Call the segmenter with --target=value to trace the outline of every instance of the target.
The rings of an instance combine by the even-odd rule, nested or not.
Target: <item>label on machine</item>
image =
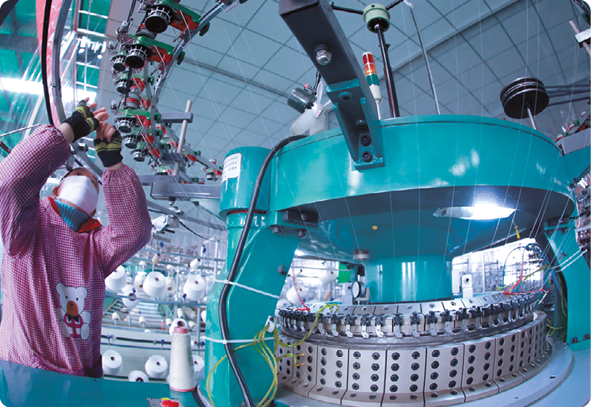
[[[240,174],[241,166],[241,153],[235,153],[225,158],[224,163],[222,177],[222,183],[226,181],[227,179],[232,178],[238,178]]]

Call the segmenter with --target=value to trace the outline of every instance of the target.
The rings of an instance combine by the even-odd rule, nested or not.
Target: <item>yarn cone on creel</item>
[[[191,351],[191,341],[188,329],[186,327],[176,326],[172,334],[172,338],[170,364],[170,374],[169,383],[171,390],[182,392],[188,392],[196,389],[195,380],[195,376],[193,366],[193,359]]]

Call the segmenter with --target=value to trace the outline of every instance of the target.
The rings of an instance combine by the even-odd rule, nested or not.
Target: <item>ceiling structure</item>
[[[188,129],[187,142],[204,156],[222,162],[229,149],[242,146],[261,146],[269,148],[290,134],[289,125],[300,115],[286,104],[286,97],[293,88],[314,83],[316,72],[313,65],[278,14],[278,0],[249,0],[216,17],[205,37],[197,36],[187,49],[184,62],[173,69],[158,106],[161,112],[183,111],[188,100],[192,100],[195,119]],[[461,114],[506,118],[500,102],[500,89],[516,78],[530,76],[538,77],[547,86],[589,83],[590,71],[589,58],[577,44],[568,22],[572,20],[582,29],[586,27],[580,11],[571,0],[412,0],[412,4],[423,41],[427,49],[442,114]],[[435,114],[436,110],[417,34],[407,3],[402,3],[391,10],[391,26],[385,34],[393,69],[398,101],[402,116]],[[33,56],[36,39],[33,0],[20,0],[11,17],[0,28],[1,75],[20,79]],[[115,38],[115,31],[128,14],[131,0],[79,0],[78,33],[95,42],[105,42]],[[119,97],[113,85],[108,59],[87,44],[77,59],[77,87],[81,90],[96,91],[98,104],[106,106]],[[380,79],[383,67],[377,37],[366,29],[361,15],[335,12],[361,64],[361,55],[366,51],[373,51]],[[588,100],[547,107],[536,119],[538,129],[554,139],[560,133],[562,126],[578,117],[583,110],[589,110]],[[6,130],[11,115],[30,109],[29,95],[15,94],[4,88],[0,100],[0,129]],[[182,0],[182,4],[201,14],[213,7],[213,0]],[[176,203],[192,217],[209,221],[211,216],[191,203]],[[124,154],[124,162],[144,176],[153,172],[146,163],[134,162],[128,149]],[[334,0],[335,5],[360,10],[371,2],[355,0]],[[171,44],[178,32],[170,27],[158,40]],[[187,169],[192,177],[204,177],[203,170],[197,165]],[[190,243],[192,236],[177,234],[177,244]],[[382,117],[389,117],[388,101],[381,102]],[[334,115],[329,113],[326,128],[337,127]],[[550,102],[569,101],[567,96]],[[187,223],[200,233],[204,229]],[[382,94],[387,96],[382,78]],[[30,48],[13,41],[17,38]],[[142,17],[135,13],[135,24]]]
[[[215,18],[206,36],[196,38],[187,49],[185,61],[173,70],[159,105],[161,111],[183,111],[188,98],[193,101],[194,122],[189,126],[188,141],[206,157],[222,162],[225,155],[231,148],[250,145],[270,147],[289,134],[289,125],[299,114],[287,106],[286,98],[291,88],[314,83],[316,70],[278,14],[278,2],[250,0]],[[579,10],[568,0],[414,0],[413,5],[423,41],[427,47],[442,114],[463,114],[504,117],[499,95],[502,88],[515,78],[527,76],[539,77],[546,85],[564,85],[589,80],[589,59],[576,43],[568,21],[573,20],[581,27],[585,26]],[[435,114],[435,106],[430,89],[426,68],[408,6],[403,3],[390,10],[392,24],[385,37],[391,45],[389,52],[395,74],[394,78],[402,115]],[[366,29],[360,15],[335,12],[361,63],[362,52],[371,51],[376,56],[378,73],[382,67],[377,37]],[[549,108],[536,118],[539,129],[555,139],[562,124],[560,110],[569,110],[569,104]],[[129,0],[112,2],[105,34],[111,37],[128,12]],[[98,101],[105,104],[117,98],[108,67],[104,62]],[[214,5],[211,1],[183,1],[186,6],[202,13]],[[336,0],[338,6],[360,9],[371,2],[355,0]],[[157,39],[171,43],[176,32],[170,28]],[[575,115],[587,109],[585,101],[575,105]],[[387,100],[381,104],[382,115],[388,116]],[[333,118],[328,126],[336,126]],[[386,94],[382,79],[382,94]]]

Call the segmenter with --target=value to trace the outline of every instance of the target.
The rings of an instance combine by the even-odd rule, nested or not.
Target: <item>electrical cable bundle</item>
[[[278,366],[277,362],[284,357],[289,357],[293,358],[293,365],[297,367],[297,357],[303,356],[303,354],[296,354],[290,353],[280,356],[276,356],[278,347],[289,348],[300,346],[309,338],[316,328],[319,322],[320,317],[324,310],[336,308],[338,313],[339,305],[330,303],[323,306],[317,311],[315,319],[311,328],[301,340],[293,344],[287,344],[282,342],[279,337],[279,331],[276,325],[273,330],[274,347],[272,351],[266,344],[266,340],[265,335],[270,327],[269,323],[255,335],[253,342],[237,347],[235,351],[249,347],[254,346],[257,351],[266,361],[271,370],[273,376],[273,380],[267,392],[260,403],[255,407],[268,407],[274,398],[278,388]],[[213,407],[216,407],[211,395],[210,386],[210,380],[212,375],[215,370],[228,356],[224,356],[215,364],[207,375],[206,384],[206,388],[209,400]]]
[[[229,330],[227,316],[227,298],[232,287],[228,282],[233,282],[237,275],[243,250],[247,240],[258,198],[266,171],[276,153],[288,144],[306,137],[307,136],[293,136],[285,139],[276,144],[268,153],[258,174],[255,182],[251,199],[245,221],[245,225],[241,233],[234,258],[226,279],[228,281],[224,284],[219,297],[219,310],[220,329],[223,341],[229,341]],[[229,363],[237,379],[247,407],[254,407],[253,401],[237,362],[231,343],[225,342],[224,345]]]

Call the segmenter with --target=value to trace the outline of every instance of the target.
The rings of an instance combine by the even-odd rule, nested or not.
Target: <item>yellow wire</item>
[[[320,316],[325,309],[332,308],[340,309],[337,304],[326,304],[318,310],[315,320],[311,328],[306,334],[303,339],[296,343],[289,345],[282,342],[279,338],[279,332],[276,326],[273,331],[274,339],[274,353],[267,345],[265,339],[265,335],[269,326],[267,325],[255,335],[253,342],[237,347],[235,351],[251,346],[254,346],[257,351],[264,359],[271,370],[273,377],[272,382],[262,401],[256,407],[267,407],[274,398],[278,388],[278,368],[277,361],[284,357],[292,357],[295,365],[297,356],[291,353],[279,357],[275,356],[277,348],[280,346],[286,348],[295,347],[299,346],[309,338],[317,326]],[[206,381],[206,388],[209,400],[213,407],[215,407],[212,397],[210,387],[210,380],[215,369],[228,357],[225,355],[215,364],[209,372]]]

